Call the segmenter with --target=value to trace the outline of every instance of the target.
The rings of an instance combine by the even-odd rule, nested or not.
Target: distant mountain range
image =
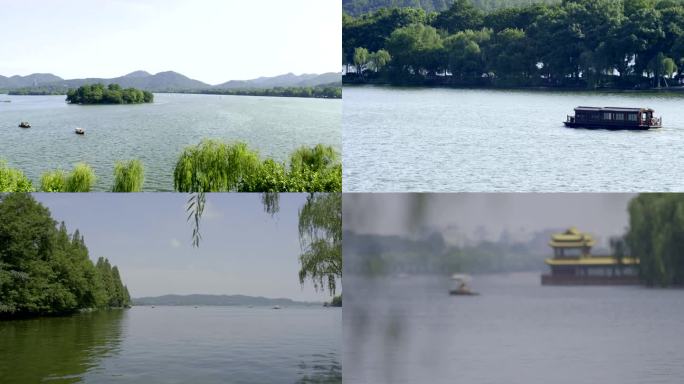
[[[296,75],[290,73],[272,77],[262,77],[250,80],[233,80],[217,85],[212,85],[192,79],[173,71],[160,72],[154,75],[144,71],[136,71],[126,75],[110,79],[102,78],[70,79],[63,79],[52,74],[33,74],[25,76],[14,75],[10,77],[0,76],[0,89],[37,88],[46,88],[57,89],[76,88],[85,84],[101,83],[105,84],[116,83],[124,87],[132,87],[154,92],[175,91],[188,91],[208,89],[250,89],[284,87],[310,87],[333,84],[341,84],[341,73],[308,74]]]
[[[305,302],[300,302],[285,298],[274,298],[257,297],[241,295],[212,295],[202,294],[180,295],[171,294],[162,296],[135,298],[132,300],[134,305],[158,305],[187,306],[197,305],[208,306],[246,306],[250,305],[255,306],[319,306],[323,303]]]

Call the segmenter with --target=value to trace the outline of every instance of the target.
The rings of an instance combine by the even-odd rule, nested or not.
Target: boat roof
[[[653,111],[653,110],[649,108],[641,108],[619,107],[599,107],[581,106],[575,107],[575,111],[595,111],[599,112],[604,111],[609,111],[630,112]]]

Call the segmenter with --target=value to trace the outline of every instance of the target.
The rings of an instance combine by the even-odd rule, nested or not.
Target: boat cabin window
[[[647,113],[643,112],[645,113],[642,113],[642,121],[645,121],[647,118]]]
[[[614,113],[614,120],[625,120],[625,114],[623,113]]]
[[[612,114],[609,112],[604,112],[603,117],[604,120],[612,120]]]
[[[628,113],[627,116],[628,116],[628,120],[631,121],[637,121],[637,114],[635,113]]]

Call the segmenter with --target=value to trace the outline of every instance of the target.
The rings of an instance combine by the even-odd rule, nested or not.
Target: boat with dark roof
[[[625,130],[646,130],[654,128],[661,128],[663,119],[653,116],[654,110],[649,108],[599,107],[595,107],[579,106],[574,109],[575,116],[568,115],[564,123],[566,127],[596,129]]]

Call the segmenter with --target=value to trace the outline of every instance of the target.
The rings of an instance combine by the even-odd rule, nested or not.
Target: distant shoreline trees
[[[73,104],[129,104],[152,103],[154,99],[154,95],[150,92],[141,90],[134,88],[127,88],[123,89],[117,84],[110,84],[106,86],[103,84],[99,83],[97,84],[87,84],[82,86],[77,89],[69,89],[67,92],[66,102]]]
[[[127,287],[123,284],[117,267],[111,265],[107,259],[100,257],[95,265],[91,260],[82,235],[76,230],[73,234],[69,234],[63,221],[57,228],[57,223],[53,220],[48,209],[27,193],[16,193],[0,196],[0,317],[13,317],[69,314],[80,310],[125,307],[130,304],[130,296]]]
[[[609,88],[655,88],[681,84],[684,78],[684,2],[669,0],[567,0],[552,4],[537,4],[521,7],[498,9],[488,12],[475,8],[469,0],[455,0],[449,8],[439,13],[426,13],[423,9],[409,8],[382,9],[359,17],[343,16],[343,61],[348,70],[343,78],[345,83],[373,83],[467,86]],[[390,57],[381,68],[370,66],[372,55],[385,51]]]

